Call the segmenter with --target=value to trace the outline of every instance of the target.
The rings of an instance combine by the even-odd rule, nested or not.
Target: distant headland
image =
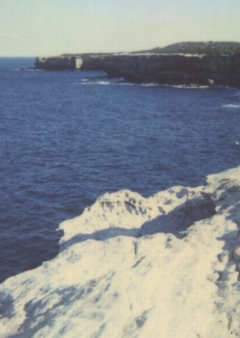
[[[109,77],[123,77],[125,80],[135,82],[155,82],[165,84],[182,84],[189,85],[193,84],[202,85],[226,85],[240,87],[240,43],[236,42],[213,42],[183,42],[170,45],[163,48],[157,48],[127,53],[106,53],[64,54],[52,57],[37,57],[35,63],[35,68],[46,70],[98,70],[105,71]]]

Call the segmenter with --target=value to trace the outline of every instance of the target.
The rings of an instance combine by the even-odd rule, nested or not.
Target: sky
[[[41,56],[58,55],[64,53],[109,52],[134,51],[159,47],[163,47],[172,43],[187,41],[235,41],[240,42],[240,0],[0,0],[0,56]]]

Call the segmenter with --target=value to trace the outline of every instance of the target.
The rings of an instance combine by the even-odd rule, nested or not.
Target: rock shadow
[[[117,227],[112,227],[94,232],[90,234],[85,234],[79,233],[67,241],[62,244],[62,248],[68,247],[76,243],[79,243],[91,239],[104,241],[114,237],[123,236],[133,237],[137,238],[143,236],[152,235],[156,233],[170,233],[177,235],[184,231],[196,222],[200,220],[209,218],[216,214],[215,205],[210,199],[203,196],[203,198],[197,198],[187,201],[165,215],[160,215],[154,219],[146,222],[139,228],[128,229]]]
[[[13,317],[14,315],[14,307],[13,303],[14,303],[13,299],[11,295],[4,292],[0,292],[0,318],[7,318],[9,319]]]
[[[216,239],[223,242],[222,251],[218,256],[218,261],[224,263],[224,267],[222,271],[218,271],[219,275],[218,283],[228,280],[229,273],[228,268],[235,264],[235,269],[238,273],[238,278],[237,276],[236,282],[240,282],[240,207],[239,203],[240,197],[240,187],[236,186],[233,186],[223,192],[219,198],[222,202],[222,206],[217,213],[226,213],[225,219],[230,221],[236,224],[236,230],[232,230],[226,233],[222,236]]]
[[[106,291],[104,287],[106,283],[109,283],[114,275],[112,272],[104,283],[104,281],[104,277],[89,281],[84,285],[75,285],[64,287],[60,287],[48,293],[39,299],[33,299],[26,303],[24,308],[26,316],[25,320],[18,330],[18,332],[12,335],[8,336],[8,338],[31,338],[40,331],[45,328],[50,329],[56,326],[56,318],[60,317],[66,317],[71,309],[72,307],[75,310],[71,313],[71,317],[79,320],[85,311],[85,317],[88,313],[88,317],[93,320],[100,320],[104,319],[104,315],[101,311],[96,309],[96,311],[90,312],[85,308],[84,303],[89,297],[95,298],[95,302],[98,301],[95,294],[98,286],[100,286],[100,291],[97,295],[99,299]],[[68,330],[72,330],[70,325],[69,327],[67,322],[58,328],[59,332],[57,337],[68,336]],[[94,337],[100,337],[100,334],[105,330],[105,324],[103,324],[95,334]],[[101,287],[100,283],[103,283],[102,287]]]

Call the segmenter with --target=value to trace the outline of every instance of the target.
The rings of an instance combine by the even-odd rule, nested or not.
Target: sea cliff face
[[[217,55],[197,55],[175,54],[89,54],[87,55],[71,55],[55,57],[37,58],[35,64],[36,69],[53,70],[101,70],[106,72],[109,77],[123,77],[126,81],[141,82],[155,82],[165,84],[184,84],[188,85],[192,84],[207,85],[212,84],[233,86],[240,87],[240,54],[215,56]]]

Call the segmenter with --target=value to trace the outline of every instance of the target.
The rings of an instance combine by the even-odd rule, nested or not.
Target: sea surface
[[[29,69],[34,63],[34,58],[0,58],[0,282],[11,276],[36,267],[56,256],[59,250],[58,243],[63,233],[56,231],[60,222],[79,215],[102,194],[128,188],[146,197],[175,185],[197,186],[203,184],[206,175],[240,165],[240,89],[224,87],[201,87],[165,86],[152,83],[146,84],[135,84],[126,82],[122,79],[108,79],[103,72],[52,71],[41,71]]]

